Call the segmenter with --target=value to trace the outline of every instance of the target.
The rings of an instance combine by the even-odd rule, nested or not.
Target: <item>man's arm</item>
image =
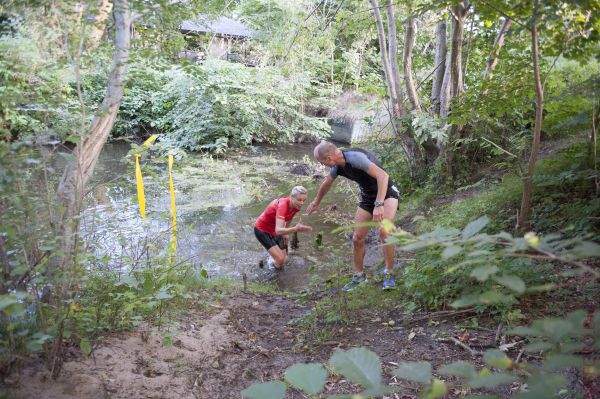
[[[367,171],[368,174],[376,179],[378,188],[377,192],[376,201],[381,202],[385,200],[386,193],[388,188],[389,176],[384,170],[372,162]],[[375,207],[373,213],[373,220],[378,222],[383,220],[383,207]]]
[[[320,202],[330,189],[333,184],[334,179],[331,175],[327,175],[324,181],[320,187],[315,199],[311,202],[307,208],[306,214],[311,214],[315,210],[320,213]]]

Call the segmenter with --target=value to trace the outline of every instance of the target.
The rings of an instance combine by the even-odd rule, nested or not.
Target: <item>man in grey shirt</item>
[[[358,183],[361,192],[360,199],[355,216],[355,223],[359,224],[364,222],[373,221],[380,222],[385,219],[393,222],[398,206],[399,192],[394,183],[382,167],[378,159],[371,152],[358,148],[353,148],[346,150],[341,150],[331,143],[324,141],[315,147],[314,152],[315,159],[322,164],[331,167],[330,172],[321,186],[315,199],[307,208],[307,213],[310,214],[315,211],[320,212],[320,202],[331,187],[337,176],[343,176]],[[370,227],[359,226],[354,229],[353,240],[353,256],[355,273],[350,283],[344,286],[344,291],[350,291],[367,280],[363,270],[365,251],[365,238]],[[393,267],[394,245],[384,245],[383,250],[386,271],[383,284],[383,289],[390,289],[395,288],[395,280],[393,274]],[[378,232],[383,244],[390,233],[380,226]]]

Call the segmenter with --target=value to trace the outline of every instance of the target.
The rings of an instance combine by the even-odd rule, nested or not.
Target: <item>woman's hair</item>
[[[302,194],[307,194],[307,189],[302,186],[296,186],[292,188],[291,192],[291,196],[294,197],[295,197]]]

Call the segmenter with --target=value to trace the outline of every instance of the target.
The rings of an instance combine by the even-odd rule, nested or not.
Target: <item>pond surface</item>
[[[309,201],[313,199],[322,181],[312,175],[325,175],[329,169],[312,162],[312,144],[287,145],[255,147],[228,155],[226,160],[191,154],[185,161],[175,161],[174,181],[177,212],[177,247],[173,263],[188,262],[206,269],[210,276],[224,276],[241,279],[242,273],[246,273],[250,279],[267,279],[274,274],[258,267],[259,261],[266,259],[266,253],[253,234],[254,221],[274,198],[288,195],[293,185],[304,185],[309,191]],[[141,219],[137,202],[133,160],[125,158],[131,146],[125,143],[112,143],[105,146],[99,160],[86,202],[81,225],[87,247],[99,258],[103,258],[114,267],[126,269],[136,264],[141,264],[153,254],[165,252],[170,240],[170,202],[166,156],[162,163],[160,156],[141,160],[146,200],[146,222]],[[290,251],[291,261],[274,279],[282,289],[297,291],[306,287],[314,276],[322,277],[337,272],[335,265],[341,262],[351,267],[351,243],[347,233],[332,233],[341,223],[349,224],[352,220],[357,200],[357,187],[344,179],[339,179],[335,186],[322,203],[322,214],[305,216],[305,208],[295,216],[293,223],[301,216],[303,223],[313,226],[313,233],[299,233],[299,249]],[[321,248],[317,248],[314,241],[320,232],[323,238]],[[294,167],[310,174],[306,176],[293,173]]]

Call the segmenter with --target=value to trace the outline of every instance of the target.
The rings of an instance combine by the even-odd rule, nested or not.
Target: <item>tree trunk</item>
[[[401,82],[402,80],[400,73],[398,62],[398,54],[397,33],[395,17],[393,7],[391,0],[388,0],[387,7],[388,37],[389,51],[388,51],[390,60],[392,83],[395,89],[398,104],[395,106],[398,110],[398,116],[403,115],[405,112],[403,101],[402,86]]]
[[[537,27],[537,2],[536,0],[533,21],[533,25],[531,33],[531,43],[533,67],[536,97],[535,124],[532,144],[530,156],[526,173],[523,177],[523,193],[521,207],[519,215],[518,224],[521,228],[525,229],[529,228],[529,218],[531,207],[531,202],[533,187],[533,177],[540,147],[540,141],[542,125],[544,94],[540,76],[539,65],[539,57]]]
[[[496,66],[498,61],[498,57],[502,48],[503,47],[506,35],[512,23],[512,19],[505,18],[504,22],[503,22],[495,39],[494,43],[493,48],[490,53],[487,60],[487,65],[483,75],[483,79],[491,79],[492,75],[492,72]]]
[[[450,70],[451,72],[450,63],[451,57],[446,57],[445,68],[445,72],[443,78],[442,85],[440,91],[440,116],[444,118],[448,118],[450,99],[451,101],[451,77]],[[454,29],[452,26],[452,30]]]
[[[410,131],[405,129],[401,131],[398,127],[397,118],[405,115],[406,112],[404,108],[402,95],[399,85],[400,79],[397,58],[397,51],[396,28],[392,0],[388,0],[387,5],[388,36],[390,43],[387,42],[382,19],[377,0],[370,0],[374,13],[380,47],[381,58],[382,60],[387,89],[392,109],[390,116],[391,123],[395,133],[398,135],[401,141],[401,145],[411,172],[411,176],[415,176],[417,172],[418,167],[422,162],[421,151]],[[388,45],[390,50],[388,56]]]
[[[56,229],[62,237],[63,260],[62,267],[66,269],[72,258],[78,230],[78,217],[86,185],[92,175],[100,153],[114,124],[123,94],[129,52],[131,20],[128,0],[114,0],[114,14],[116,30],[115,36],[115,50],[112,69],[108,83],[107,91],[103,101],[93,120],[92,124],[86,135],[73,151],[74,159],[67,164],[57,190],[57,199],[62,211],[55,222]]]
[[[387,50],[387,43],[381,15],[377,0],[370,0],[374,13],[380,47],[380,51],[386,83],[387,90],[392,104],[393,116],[397,116],[402,114],[404,110],[396,109],[398,102],[398,93],[396,92],[396,88],[393,82],[393,78]]]
[[[435,36],[435,53],[434,68],[437,68],[434,73],[431,97],[432,114],[440,116],[440,110],[441,94],[446,67],[447,42],[446,41],[446,20],[440,22],[436,25]]]
[[[462,53],[464,26],[468,10],[470,6],[469,1],[465,1],[451,8],[451,13],[453,18],[452,41],[450,64],[451,83],[450,94],[452,100],[462,95],[464,89],[463,85],[462,64]],[[452,181],[455,175],[454,160],[454,150],[452,147],[453,143],[458,136],[461,127],[453,124],[449,131],[445,153],[446,157],[447,175]]]
[[[413,110],[420,110],[421,106],[417,91],[414,83],[412,69],[412,54],[416,33],[416,21],[414,17],[409,17],[406,22],[406,28],[404,49],[403,56],[403,68],[408,98],[409,98]]]
[[[96,49],[100,44],[103,35],[105,30],[107,20],[111,12],[112,8],[112,3],[108,0],[98,0],[98,10],[93,22],[92,29],[89,38],[87,47],[88,51],[92,51]]]

